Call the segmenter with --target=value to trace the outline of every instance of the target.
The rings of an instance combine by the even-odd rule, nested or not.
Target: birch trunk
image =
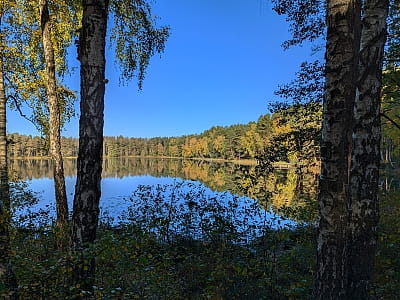
[[[15,275],[12,269],[10,258],[10,243],[9,228],[11,219],[10,208],[10,201],[8,177],[7,148],[6,125],[6,98],[4,81],[3,64],[2,56],[0,59],[0,299],[17,299],[17,284]]]
[[[361,5],[359,0],[327,0],[327,33],[326,56],[326,75],[325,98],[323,110],[323,120],[321,150],[321,171],[319,185],[319,228],[317,258],[316,299],[326,300],[331,299],[346,299],[347,283],[347,228],[349,217],[347,209],[347,204],[349,193],[349,175],[351,155],[351,133],[353,109],[356,89],[358,54],[361,27],[360,22]]]
[[[372,275],[376,249],[378,217],[378,197],[381,129],[380,124],[380,99],[382,83],[382,66],[386,36],[386,21],[388,13],[388,0],[367,0],[363,11],[362,32],[360,50],[359,73],[354,110],[353,141],[353,149],[351,165],[351,194],[349,206],[351,217],[349,227],[349,243],[348,264],[349,274],[348,299],[369,299],[368,291]]]
[[[86,249],[95,242],[99,211],[99,203],[101,192],[100,187],[102,167],[103,125],[105,82],[105,43],[108,8],[108,0],[83,0],[82,28],[80,34],[78,55],[81,65],[81,92],[79,134],[79,150],[77,164],[77,178],[73,208],[72,236],[74,249],[83,255],[81,261],[76,267],[74,273],[74,281],[80,284],[82,289],[91,292],[94,281],[95,271],[94,258],[85,259]]]
[[[380,153],[380,104],[382,65],[386,35],[386,18],[389,4],[387,0],[329,0],[327,8],[327,21],[328,27],[326,61],[326,97],[324,105],[323,133],[321,151],[321,170],[319,200],[320,226],[319,224],[316,294],[316,299],[369,299],[369,286],[372,276],[376,245],[376,231],[378,219],[378,188]],[[363,4],[362,25],[360,10]]]
[[[47,0],[40,0],[39,3],[40,16],[42,35],[42,40],[44,51],[44,56],[46,68],[46,90],[49,108],[50,125],[49,130],[50,153],[53,164],[53,172],[57,214],[57,225],[64,232],[68,223],[68,207],[65,184],[63,161],[61,150],[61,132],[60,134],[61,124],[60,120],[61,116],[60,105],[57,95],[57,87],[55,69],[55,61],[50,19]]]

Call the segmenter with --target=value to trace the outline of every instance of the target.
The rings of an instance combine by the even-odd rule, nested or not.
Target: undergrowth
[[[132,207],[118,220],[104,216],[98,230],[97,240],[90,252],[96,261],[95,299],[312,299],[314,273],[316,262],[316,227],[306,223],[295,226],[274,226],[267,222],[258,222],[249,227],[249,217],[237,218],[242,212],[249,216],[257,216],[259,212],[256,206],[240,204],[241,198],[217,199],[193,187],[190,191],[174,189],[166,193],[165,187],[142,187],[132,195]],[[57,234],[49,209],[36,212],[27,210],[22,220],[14,220],[12,242],[14,270],[18,278],[20,299],[74,299],[83,293],[78,286],[72,286],[69,280],[75,258],[67,251],[60,251],[57,247]],[[394,195],[382,203],[382,214],[380,228],[380,242],[377,260],[376,277],[372,292],[379,299],[396,299],[400,285],[400,265],[398,255],[400,248],[398,218],[398,204]]]

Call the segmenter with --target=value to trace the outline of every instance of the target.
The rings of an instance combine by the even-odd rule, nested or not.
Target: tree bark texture
[[[47,0],[39,0],[39,6],[40,16],[42,35],[42,39],[46,69],[46,90],[48,102],[50,119],[49,134],[50,153],[53,164],[53,172],[57,214],[57,224],[62,231],[65,231],[68,223],[68,207],[65,183],[63,161],[61,149],[61,120],[60,104],[57,95],[57,84],[55,70],[55,61],[50,19]]]
[[[319,193],[319,214],[320,218],[318,242],[317,261],[316,299],[369,299],[368,289],[372,274],[376,242],[376,228],[378,220],[378,184],[380,153],[380,99],[383,49],[386,36],[386,20],[388,5],[387,0],[328,0],[327,5],[327,19],[326,80],[321,153],[321,169]],[[361,6],[364,11],[361,18]]]
[[[316,293],[317,299],[345,299],[347,280],[347,229],[349,216],[347,209],[347,203],[349,191],[349,175],[351,152],[351,139],[352,117],[356,88],[359,40],[361,28],[360,23],[360,2],[356,0],[329,0],[327,4],[327,24],[326,67],[325,73],[326,79],[321,149],[321,170],[319,186],[319,229],[317,259],[317,272]]]
[[[102,159],[104,111],[105,77],[105,43],[108,7],[108,0],[83,0],[83,6],[82,27],[79,40],[78,55],[81,65],[81,89],[79,143],[79,150],[77,164],[77,178],[73,208],[72,236],[74,249],[83,255],[81,261],[75,269],[74,279],[84,290],[91,291],[94,280],[94,259],[84,259],[86,251],[95,241],[99,212],[99,202],[101,194],[100,186],[102,167]]]
[[[389,4],[388,0],[367,0],[364,9],[364,17],[362,21],[362,31],[359,60],[359,71],[354,109],[353,144],[350,178],[351,195],[348,208],[350,213],[348,263],[349,274],[348,299],[368,299],[369,284],[372,278],[372,273],[376,249],[377,238],[378,212],[378,197],[381,129],[380,131],[380,102],[382,83],[382,69],[385,43],[387,34],[386,25]]]
[[[5,89],[2,57],[0,57],[0,299],[17,299],[17,284],[15,275],[12,269],[12,265],[10,259],[10,243],[9,228],[11,219],[10,204],[10,199],[8,177],[7,148],[6,125],[6,96]]]

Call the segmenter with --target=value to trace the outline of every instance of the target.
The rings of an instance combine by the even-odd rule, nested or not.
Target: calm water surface
[[[299,199],[299,188],[313,192],[309,185],[304,189],[304,184],[299,184],[300,178],[293,172],[283,172],[267,178],[262,178],[255,176],[255,167],[230,163],[220,163],[199,161],[163,159],[119,158],[105,160],[103,164],[103,178],[101,182],[101,215],[113,218],[115,223],[123,216],[128,216],[134,209],[139,210],[138,205],[148,205],[142,200],[153,201],[161,197],[163,202],[174,203],[176,209],[185,210],[190,197],[199,200],[199,206],[207,206],[209,202],[218,199],[218,204],[229,206],[235,200],[237,212],[233,212],[238,219],[245,219],[250,224],[268,220],[270,226],[275,227],[294,223],[282,217],[281,206],[299,206],[303,205]],[[54,189],[52,175],[51,162],[47,160],[11,160],[10,165],[10,172],[14,177],[27,181],[29,188],[39,195],[39,202],[30,209],[34,211],[45,208],[50,208],[51,215],[55,216],[54,203]],[[76,160],[66,159],[65,168],[67,194],[70,210],[72,206],[76,177]],[[26,213],[27,209],[20,209],[20,214]],[[279,217],[272,212],[272,208],[279,213]],[[256,206],[258,213],[253,213]],[[146,194],[142,190],[147,187]],[[248,213],[252,207],[252,214]],[[153,199],[148,199],[150,194]]]

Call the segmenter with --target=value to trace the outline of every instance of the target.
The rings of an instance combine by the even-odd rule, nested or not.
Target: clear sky
[[[113,53],[110,49],[107,54],[107,77],[109,81],[106,87],[104,136],[122,136],[132,137],[177,136],[200,133],[215,125],[225,126],[256,121],[260,115],[267,113],[268,103],[278,98],[272,94],[279,84],[283,84],[292,80],[301,62],[310,58],[311,52],[309,46],[297,47],[284,51],[280,44],[290,37],[285,19],[272,11],[272,4],[264,0],[158,0],[153,6],[153,10],[160,18],[158,23],[170,25],[171,34],[163,54],[152,59],[143,86],[143,90],[138,91],[137,83],[133,81],[127,86],[120,86],[118,68],[114,63]],[[33,125],[19,117],[17,113],[8,111],[8,133],[17,132],[38,135]],[[65,136],[78,136],[78,116],[67,125],[63,132]],[[79,68],[75,68],[75,73],[66,81],[73,90],[79,91]],[[72,49],[70,66],[79,66],[76,60],[76,50]],[[79,115],[79,99],[75,106]]]

